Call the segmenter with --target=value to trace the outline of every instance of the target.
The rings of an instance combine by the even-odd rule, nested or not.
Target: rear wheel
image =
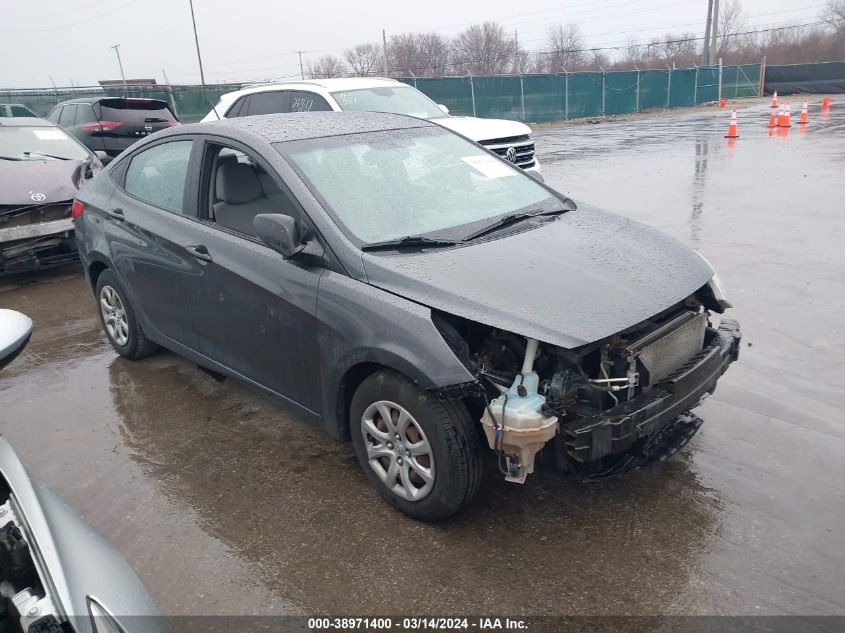
[[[133,360],[152,354],[158,346],[147,338],[138,322],[134,308],[122,286],[113,273],[105,269],[99,276],[97,281],[96,294],[100,317],[103,328],[112,346],[120,355]]]
[[[351,432],[356,455],[370,481],[384,499],[410,517],[424,521],[438,521],[453,515],[467,505],[478,489],[481,477],[480,451],[474,427],[464,404],[458,401],[442,401],[420,389],[401,374],[388,370],[382,370],[366,378],[353,395],[351,410]]]

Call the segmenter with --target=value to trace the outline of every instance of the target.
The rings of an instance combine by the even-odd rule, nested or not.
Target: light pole
[[[301,79],[304,80],[304,73],[302,59],[302,54],[306,51],[296,50],[298,51],[294,51],[299,54],[299,62],[301,74]]]
[[[119,48],[120,44],[117,44],[110,47],[115,50],[116,54],[122,79],[123,85],[126,86],[126,81],[119,52]]]
[[[199,67],[201,79],[201,83],[203,86],[205,85],[203,68],[202,63],[195,20],[195,18],[192,0],[189,0],[192,21],[194,34]]]

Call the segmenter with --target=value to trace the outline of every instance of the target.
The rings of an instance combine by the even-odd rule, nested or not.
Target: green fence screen
[[[549,74],[419,78],[403,78],[404,82],[415,86],[436,102],[445,105],[452,114],[538,122],[632,113],[655,108],[683,107],[728,98],[754,96],[759,94],[761,65],[714,67]],[[75,98],[102,96],[127,96],[160,99],[168,103],[182,122],[198,121],[206,115],[222,94],[240,89],[242,84],[223,85],[122,86],[25,90],[0,90],[0,103],[23,104],[43,117],[58,103]]]
[[[24,105],[40,116],[46,116],[56,104],[68,100],[89,97],[124,96],[159,99],[168,103],[181,122],[193,122],[201,120],[219,99],[222,94],[241,89],[241,84],[226,84],[206,86],[184,85],[162,86],[139,85],[99,87],[43,89],[31,90],[0,90],[0,103],[12,103]]]
[[[720,97],[731,98],[759,95],[761,65],[754,64],[741,66],[707,67],[599,72],[580,72],[561,74],[433,78],[406,78],[401,80],[415,86],[435,101],[447,106],[452,114],[539,122],[608,115],[627,114],[655,108],[685,107],[715,101]]]

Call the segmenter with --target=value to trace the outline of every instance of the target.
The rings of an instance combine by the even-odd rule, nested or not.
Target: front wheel
[[[477,436],[470,417],[463,403],[458,401],[442,401],[418,387],[402,375],[389,370],[382,370],[366,378],[356,391],[352,399],[350,427],[356,455],[369,480],[385,500],[410,517],[423,521],[438,521],[453,515],[467,505],[478,489],[481,477],[480,453]]]

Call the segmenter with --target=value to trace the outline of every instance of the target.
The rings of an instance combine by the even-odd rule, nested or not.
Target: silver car
[[[29,473],[7,440],[0,436],[0,579],[0,630],[5,631],[25,631],[31,633],[75,632],[114,633],[125,631],[164,631],[163,623],[149,595],[129,565],[113,546],[93,530],[58,497]],[[0,308],[0,369],[8,364],[27,345],[33,322],[22,313]]]

